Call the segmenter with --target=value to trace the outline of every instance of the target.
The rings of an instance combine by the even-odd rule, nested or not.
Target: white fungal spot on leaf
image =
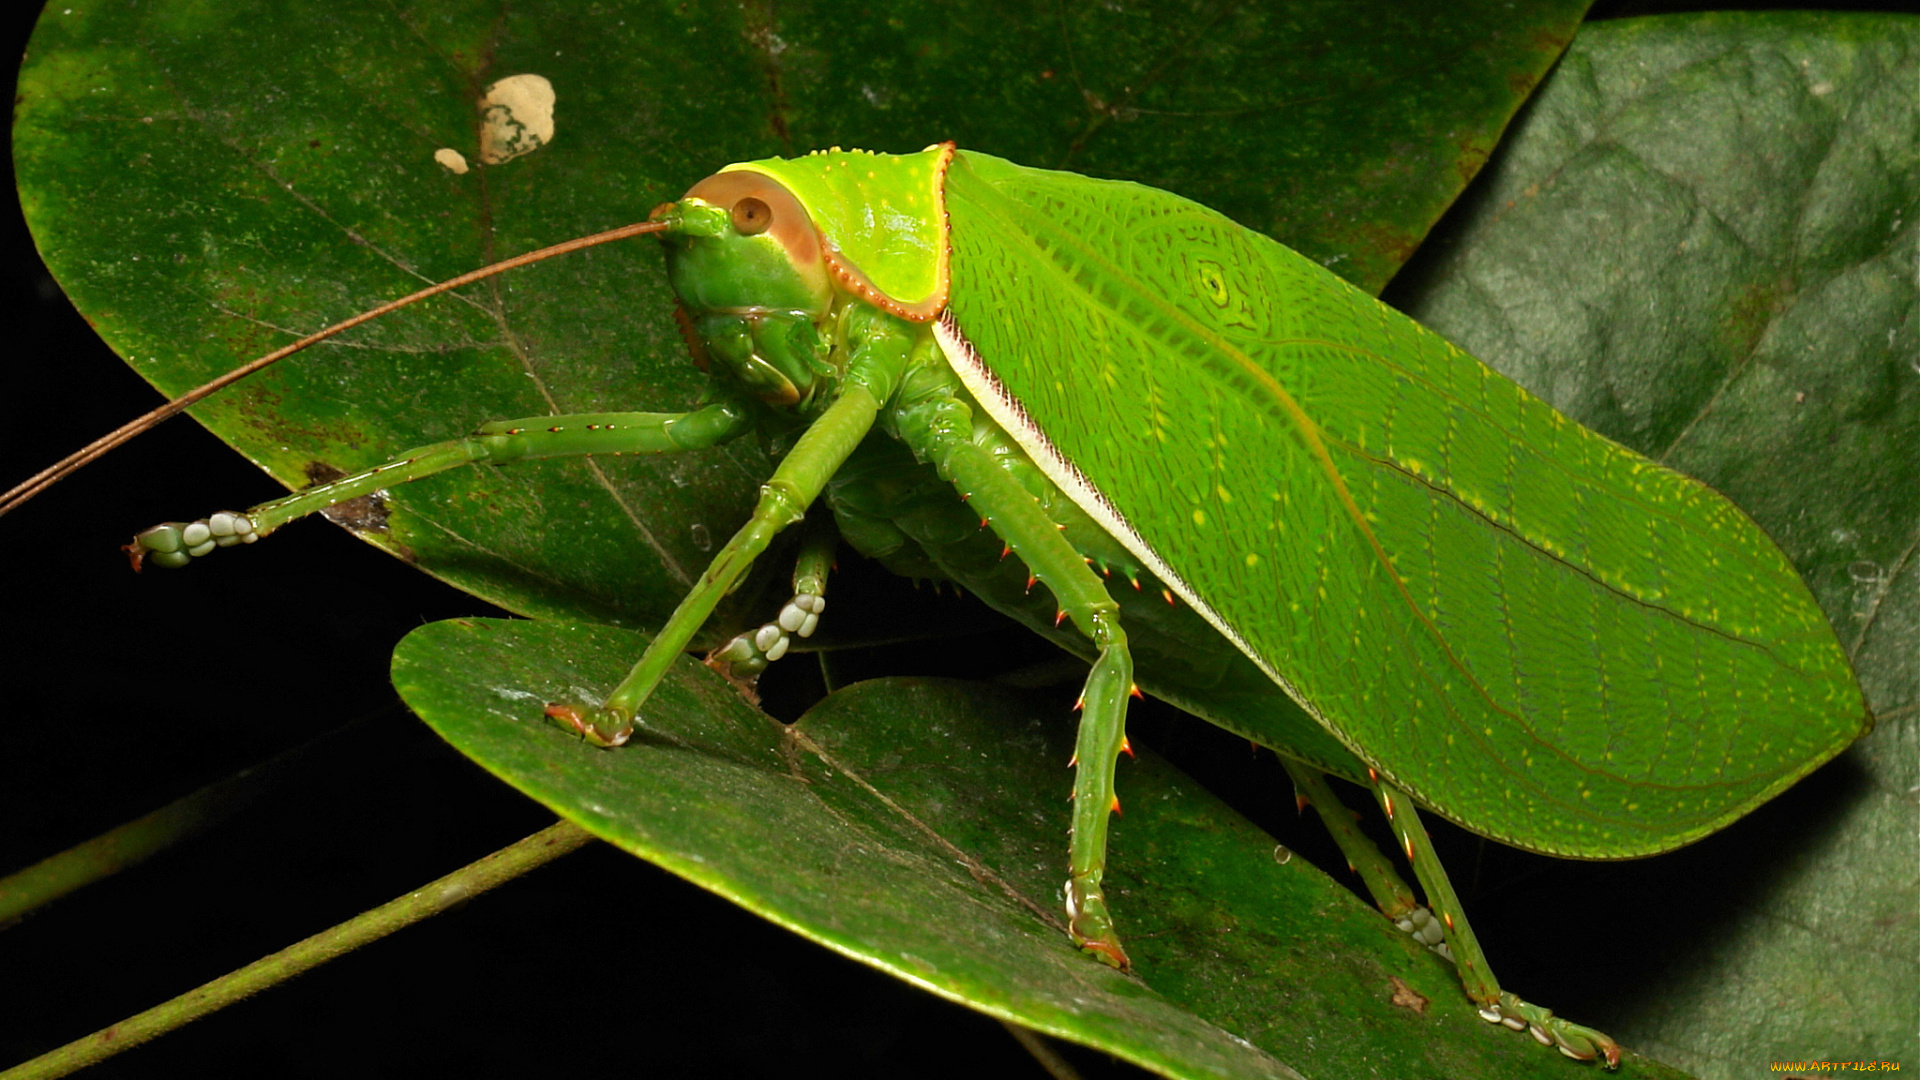
[[[519,74],[502,79],[489,86],[479,104],[482,115],[480,160],[485,164],[497,165],[539,149],[553,139],[555,130],[554,111],[556,96],[549,79],[533,74]]]
[[[469,166],[465,157],[454,149],[442,147],[434,152],[434,160],[447,169],[457,175],[462,175],[469,171]]]

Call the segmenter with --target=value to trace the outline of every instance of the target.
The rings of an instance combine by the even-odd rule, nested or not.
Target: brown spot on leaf
[[[721,650],[717,649],[709,653],[703,661],[706,666],[720,675],[751,705],[758,706],[761,702],[757,689],[757,675],[747,675],[735,671],[732,664],[718,655]]]
[[[320,514],[328,520],[357,534],[387,534],[389,513],[385,499],[376,493],[339,503],[321,510]],[[342,478],[348,474],[330,465],[316,460],[308,462],[303,469],[310,485],[326,484]]]
[[[1397,1007],[1407,1009],[1418,1015],[1426,1015],[1430,999],[1420,994],[1397,976],[1390,976],[1391,995],[1390,1003]]]

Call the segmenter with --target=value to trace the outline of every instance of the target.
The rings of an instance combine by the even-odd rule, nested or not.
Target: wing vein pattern
[[[980,402],[1003,425],[1045,432],[1028,450],[1081,478],[1170,582],[1347,747],[1438,812],[1489,836],[1533,850],[1582,858],[1651,854],[1708,834],[1781,790],[1852,741],[1869,721],[1831,627],[1779,549],[1722,495],[1577,425],[1447,342],[1285,248],[1177,195],[1121,182],[1092,182],[964,152],[947,177],[954,265],[950,323],[991,370],[995,391]]]

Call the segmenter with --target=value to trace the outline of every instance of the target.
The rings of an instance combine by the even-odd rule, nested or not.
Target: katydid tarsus
[[[1487,971],[1415,816],[1416,802],[1492,838],[1552,854],[1620,858],[1674,848],[1738,817],[1842,749],[1870,722],[1830,628],[1777,548],[1720,496],[1583,430],[1443,342],[1271,242],[1165,192],[1027,169],[942,145],[916,155],[825,154],[728,168],[656,213],[681,307],[715,382],[707,404],[688,413],[610,413],[498,422],[370,471],[238,513],[143,532],[140,549],[170,564],[271,531],[295,516],[460,464],[608,452],[666,452],[708,446],[760,429],[789,446],[749,525],[725,546],[630,676],[606,702],[556,702],[548,716],[600,746],[623,743],[658,677],[768,540],[823,494],[850,545],[904,572],[947,576],[1095,660],[1084,696],[1066,900],[1074,940],[1107,963],[1127,963],[1101,884],[1114,769],[1133,683],[1282,753],[1307,794],[1323,770],[1373,787],[1440,920],[1468,991],[1487,1019],[1527,1029],[1571,1056],[1617,1058],[1611,1040],[1503,993]],[[818,567],[808,569],[784,615],[730,655],[749,667],[774,659],[823,612]],[[1438,929],[1389,871],[1367,875],[1383,910],[1431,944]],[[1096,420],[1074,405],[1091,393],[1106,402]]]

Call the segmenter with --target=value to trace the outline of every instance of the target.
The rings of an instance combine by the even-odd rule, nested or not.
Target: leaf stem
[[[0,929],[5,929],[33,911],[79,889],[138,864],[233,817],[287,777],[291,767],[336,738],[360,727],[365,721],[357,719],[266,761],[242,770],[0,879]]]
[[[592,837],[578,826],[562,821],[383,905],[134,1016],[0,1073],[0,1080],[37,1080],[68,1075],[286,980],[409,925],[442,912],[586,844]]]

